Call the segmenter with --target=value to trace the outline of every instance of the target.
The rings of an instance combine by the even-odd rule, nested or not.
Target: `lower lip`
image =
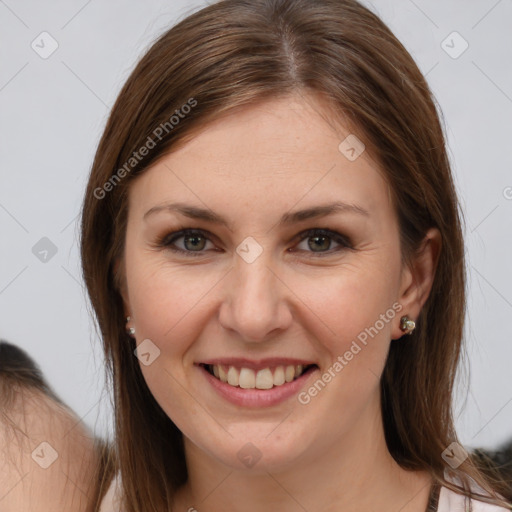
[[[221,397],[238,406],[258,408],[274,406],[284,401],[297,394],[305,384],[306,380],[319,369],[316,366],[309,369],[298,378],[291,382],[265,390],[255,389],[244,389],[239,387],[235,387],[221,381],[209,373],[203,365],[198,367],[209,383],[217,392]]]

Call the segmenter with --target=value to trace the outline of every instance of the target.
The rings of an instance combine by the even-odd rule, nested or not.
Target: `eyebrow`
[[[335,202],[316,206],[283,214],[278,224],[281,225],[288,225],[310,219],[315,218],[322,217],[336,213],[352,213],[368,217],[370,216],[369,212],[359,205],[340,202]],[[183,203],[166,203],[153,207],[144,214],[143,219],[145,220],[150,216],[161,211],[174,212],[193,219],[201,220],[224,226],[231,230],[229,223],[225,218],[208,209],[194,206]]]

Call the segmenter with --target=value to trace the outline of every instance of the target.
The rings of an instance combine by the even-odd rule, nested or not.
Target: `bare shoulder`
[[[92,506],[98,465],[98,458],[93,436],[74,413],[39,390],[18,385],[13,394],[14,398],[8,406],[0,407],[0,511],[5,512],[42,512],[60,510],[71,510],[81,512],[94,511]]]

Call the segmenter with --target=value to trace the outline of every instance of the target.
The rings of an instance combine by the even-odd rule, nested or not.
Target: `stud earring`
[[[126,330],[127,334],[128,334],[133,337],[135,334],[135,328],[133,327],[127,327]],[[129,315],[126,319],[127,324],[131,319],[131,318]]]
[[[403,316],[400,320],[400,329],[405,333],[411,335],[414,330],[416,325],[414,321],[412,320],[407,316]]]

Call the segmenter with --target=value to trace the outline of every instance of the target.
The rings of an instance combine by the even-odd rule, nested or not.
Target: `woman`
[[[177,510],[319,510],[484,511],[508,510],[506,483],[486,476],[457,440],[452,417],[452,389],[460,354],[465,306],[464,249],[457,201],[436,106],[426,82],[408,53],[380,19],[354,0],[223,0],[194,13],[164,34],[141,60],[120,93],[98,148],[83,204],[81,251],[84,277],[104,342],[115,398],[115,462],[118,472],[101,510],[146,511]]]

